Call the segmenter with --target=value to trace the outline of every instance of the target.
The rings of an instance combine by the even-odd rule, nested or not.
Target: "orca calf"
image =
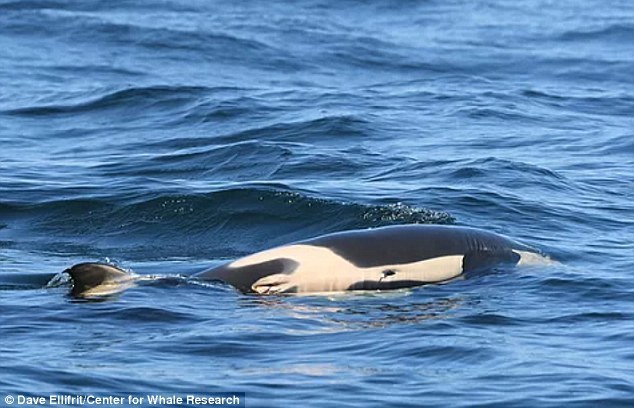
[[[384,290],[404,288],[447,281],[469,272],[484,270],[502,264],[514,265],[537,261],[548,262],[548,258],[542,256],[532,248],[497,234],[467,227],[416,224],[338,232],[262,251],[193,275],[198,280],[224,282],[245,293],[269,294],[282,293],[316,293],[361,290]],[[99,296],[118,292],[130,286],[138,278],[123,270],[111,265],[96,263],[80,263],[64,271],[71,276],[73,283],[72,295],[83,297]]]

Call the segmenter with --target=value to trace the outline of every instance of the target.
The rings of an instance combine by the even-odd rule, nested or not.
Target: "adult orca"
[[[447,281],[467,273],[490,268],[502,264],[516,265],[531,262],[549,260],[530,247],[498,234],[468,227],[415,224],[338,232],[262,251],[195,274],[193,278],[204,281],[219,281],[233,286],[242,292],[262,294],[287,293],[317,293],[362,290],[383,290],[404,288]],[[136,279],[127,272],[111,265],[96,263],[82,263],[65,270],[73,280],[73,295],[88,297],[117,292],[130,285]]]

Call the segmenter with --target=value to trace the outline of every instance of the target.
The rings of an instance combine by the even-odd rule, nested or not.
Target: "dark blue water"
[[[5,393],[74,392],[245,392],[248,406],[589,406],[633,406],[634,397],[634,6],[628,1],[374,1],[331,1],[281,2],[0,0],[0,391]],[[110,260],[141,274],[186,274],[265,248],[334,231],[405,223],[443,223],[478,227],[512,236],[551,254],[561,265],[535,266],[392,293],[294,297],[251,297],[220,285],[196,285],[183,279],[150,281],[103,302],[79,302],[67,296],[68,286],[46,287],[53,276],[76,262]]]

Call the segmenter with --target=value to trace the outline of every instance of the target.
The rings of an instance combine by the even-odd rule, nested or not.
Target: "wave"
[[[5,1],[0,3],[0,10],[29,10],[52,9],[64,9],[69,4],[65,1],[43,0],[19,0],[17,1]]]
[[[532,89],[526,89],[521,92],[522,96],[530,99],[530,100],[551,108],[563,109],[578,113],[582,113],[594,116],[630,116],[634,106],[634,97],[624,93],[600,91],[581,91],[566,93]]]
[[[209,24],[214,15],[201,19],[200,15],[192,14],[192,18],[199,19],[199,23],[192,26],[165,22],[161,24],[146,16],[142,6],[140,11],[141,17],[129,19],[96,7],[88,7],[84,10],[65,9],[53,3],[45,4],[40,7],[34,3],[32,8],[12,7],[11,3],[4,6],[5,12],[0,14],[0,32],[9,36],[45,39],[54,39],[76,47],[105,47],[124,47],[141,55],[160,56],[160,62],[172,60],[183,62],[187,61],[198,64],[202,62],[220,63],[232,66],[239,66],[243,65],[265,70],[273,68],[278,72],[298,72],[308,66],[300,59],[296,58],[286,49],[285,44],[272,44],[267,42],[265,36],[240,35],[237,30],[232,31],[217,29],[217,25]],[[170,12],[189,14],[187,10],[170,10]],[[210,58],[206,56],[222,56],[221,61],[216,57]]]
[[[180,105],[197,99],[215,92],[231,91],[238,88],[219,87],[215,88],[210,88],[198,86],[148,86],[146,87],[132,87],[107,93],[98,97],[70,104],[66,104],[23,107],[5,111],[5,114],[24,116],[35,116],[82,113],[117,108],[132,108],[136,109],[147,108],[158,108],[162,105]]]
[[[50,249],[52,244],[47,237],[54,237],[60,251],[97,251],[104,248],[114,248],[117,257],[128,258],[135,255],[147,257],[195,256],[230,257],[273,246],[335,231],[407,223],[453,223],[453,218],[448,213],[419,208],[400,203],[374,205],[313,197],[307,193],[294,191],[282,185],[253,185],[219,190],[203,194],[163,195],[133,200],[81,199],[57,200],[33,205],[0,203],[0,214],[9,221],[6,230],[13,231],[23,229],[19,234],[34,237],[29,243],[20,242],[18,246],[42,244]],[[83,244],[90,248],[77,248]]]
[[[634,36],[634,24],[619,23],[597,28],[588,28],[571,30],[559,35],[558,40],[563,41],[578,41],[585,42],[595,40],[606,41],[610,43],[618,43],[631,44],[631,40]]]

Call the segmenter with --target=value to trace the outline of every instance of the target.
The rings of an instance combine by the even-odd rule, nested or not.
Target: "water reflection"
[[[466,303],[473,303],[462,296],[438,297],[420,301],[419,292],[408,291],[347,293],[339,295],[317,296],[278,296],[274,297],[246,296],[237,303],[243,308],[267,308],[283,311],[284,317],[312,322],[323,331],[339,331],[356,330],[366,328],[384,328],[389,326],[407,324],[415,324],[431,320],[452,318]]]

